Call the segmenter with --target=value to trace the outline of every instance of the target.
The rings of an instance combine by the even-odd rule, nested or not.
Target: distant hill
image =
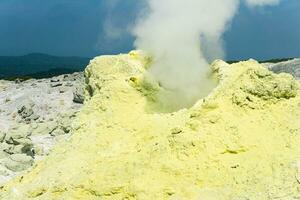
[[[14,80],[17,79],[23,79],[25,80],[31,78],[47,78],[63,74],[67,74],[83,70],[89,64],[90,58],[78,57],[63,57],[55,56],[39,53],[34,53],[21,56],[0,56],[0,79]],[[284,61],[292,60],[294,58],[284,58],[280,59],[275,59],[258,61],[261,63],[276,63]],[[238,60],[231,60],[227,63],[234,63],[239,62]]]
[[[15,77],[29,76],[35,78],[43,78],[50,77],[52,73],[54,75],[58,75],[64,73],[71,73],[77,71],[81,71],[88,65],[90,58],[78,57],[61,57],[38,53],[33,53],[28,55],[20,56],[0,56],[0,79]]]
[[[64,74],[71,74],[75,72],[81,71],[83,70],[79,70],[64,68],[54,68],[56,69],[51,69],[47,71],[38,72],[36,73],[23,75],[13,76],[9,76],[2,78],[5,80],[13,81],[17,80],[21,81],[25,81],[29,79],[35,78],[36,79],[50,78]]]

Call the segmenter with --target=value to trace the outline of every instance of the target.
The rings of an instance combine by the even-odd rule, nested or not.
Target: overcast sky
[[[108,54],[126,52],[132,49],[132,43],[134,39],[130,35],[130,25],[134,24],[137,15],[142,7],[142,0],[124,0],[115,5],[118,0],[0,0],[0,55],[23,55],[29,53],[38,52],[62,56],[86,56],[91,57],[102,54]],[[300,57],[300,0],[282,0],[282,3],[278,6],[255,9],[248,8],[242,5],[237,15],[225,35],[224,35],[225,47],[227,54],[227,59],[245,59],[249,58],[262,59],[285,57]]]

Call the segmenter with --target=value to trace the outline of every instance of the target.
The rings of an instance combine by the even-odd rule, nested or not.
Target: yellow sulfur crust
[[[91,61],[85,72],[86,76],[86,103],[73,125],[75,133],[69,141],[59,144],[47,158],[36,165],[31,172],[17,178],[0,189],[0,199],[14,200],[39,199],[79,199],[88,200],[99,199],[104,200],[108,199],[117,200],[121,199],[158,200],[263,200],[275,199],[286,200],[300,199],[300,83],[287,74],[273,74],[255,61],[248,61],[230,65],[222,61],[215,61],[212,65],[214,71],[219,80],[219,84],[207,98],[198,101],[193,107],[170,113],[159,112],[160,105],[156,99],[157,92],[164,89],[154,82],[144,77],[150,60],[140,52],[134,51],[125,55],[98,57]]]

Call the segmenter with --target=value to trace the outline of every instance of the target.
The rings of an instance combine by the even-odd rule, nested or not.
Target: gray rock
[[[40,118],[40,116],[34,113],[31,117],[32,120],[36,120]]]
[[[73,83],[69,82],[68,82],[64,85],[67,87],[72,87],[73,85]]]
[[[8,96],[7,98],[5,98],[4,102],[7,103],[11,102],[11,100]]]
[[[21,145],[19,144],[24,145],[31,144],[31,140],[30,139],[26,137],[26,138],[13,139],[16,146],[17,145]]]
[[[64,84],[57,82],[59,83],[51,83],[50,86],[53,87],[53,88],[62,86]]]
[[[19,142],[13,141],[15,142],[14,144],[2,143],[0,146],[0,150],[2,153],[0,156],[0,158],[3,158],[7,156],[7,155],[18,154],[25,154],[33,157],[34,155],[34,150],[33,146],[34,146],[31,140],[29,139],[21,139],[17,141]]]
[[[11,155],[7,158],[4,161],[4,166],[8,169],[12,171],[17,172],[23,171],[29,168],[33,165],[34,161],[32,157],[24,154],[15,154]]]
[[[49,134],[52,136],[57,136],[66,134],[66,132],[60,128],[58,128],[56,129]]]
[[[36,123],[31,123],[30,125],[31,129],[35,130],[36,129],[38,128],[38,124]]]
[[[26,103],[22,105],[18,108],[18,114],[20,115],[21,119],[28,122],[30,121],[34,121],[40,118],[39,117],[37,114],[35,114],[33,110],[34,104],[33,102],[29,102],[31,103]]]
[[[60,87],[59,90],[60,93],[63,93],[67,92],[68,89],[65,87]]]
[[[35,145],[34,148],[34,155],[43,156],[45,156],[46,155],[44,149],[42,145]]]
[[[8,170],[8,169],[3,166],[0,165],[0,176],[9,176],[10,174]]]
[[[73,102],[81,104],[85,103],[84,102],[84,91],[83,86],[81,86],[83,87],[79,86],[75,88],[73,92]]]
[[[71,130],[71,118],[73,118],[69,116],[67,117],[62,118],[60,123],[60,127],[65,133],[69,133]]]
[[[63,74],[63,79],[61,80],[66,81],[75,81],[76,80],[74,76],[72,75],[74,74],[65,74],[64,76]]]
[[[18,113],[22,118],[26,118],[31,116],[32,114],[33,116],[33,112],[32,107],[34,106],[30,103],[27,103],[23,105],[18,108]]]
[[[68,74],[64,75],[63,80],[64,81],[71,81],[73,82],[78,80],[83,79],[84,75],[83,76],[83,72],[76,72],[72,74]]]
[[[295,78],[300,79],[300,59],[295,59],[291,60],[283,62],[272,64],[274,63],[266,63],[265,65],[272,71],[276,73],[288,73],[294,76]]]
[[[9,130],[5,137],[5,141],[9,144],[17,144],[15,145],[19,144],[18,141],[20,139],[28,138],[28,137],[31,133],[29,127],[30,126],[24,125],[22,126],[16,127]]]
[[[61,81],[60,77],[54,77],[52,78],[51,78],[50,82],[52,83],[56,83]]]
[[[32,135],[46,135],[50,133],[55,129],[57,128],[58,124],[58,122],[54,121],[49,121],[51,122],[44,123],[40,123],[35,127],[36,128],[32,130]]]
[[[5,132],[1,131],[0,132],[0,143],[2,143],[4,141],[6,134]]]
[[[20,84],[22,82],[21,79],[17,78],[17,80],[16,78],[14,82],[17,84]]]
[[[25,154],[29,156],[34,157],[35,151],[33,147],[33,145],[31,141],[29,142],[24,144],[20,144],[15,146],[11,149],[11,153],[9,154]]]
[[[295,69],[294,73],[297,78],[300,79],[300,65],[298,69]]]

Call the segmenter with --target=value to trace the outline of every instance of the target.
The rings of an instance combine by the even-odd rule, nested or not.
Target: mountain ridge
[[[25,76],[38,73],[45,72],[56,69],[67,69],[71,71],[80,71],[84,69],[88,65],[90,58],[81,57],[77,56],[67,56],[63,57],[50,55],[41,53],[31,53],[21,56],[0,56],[0,78],[3,79],[13,77]]]

